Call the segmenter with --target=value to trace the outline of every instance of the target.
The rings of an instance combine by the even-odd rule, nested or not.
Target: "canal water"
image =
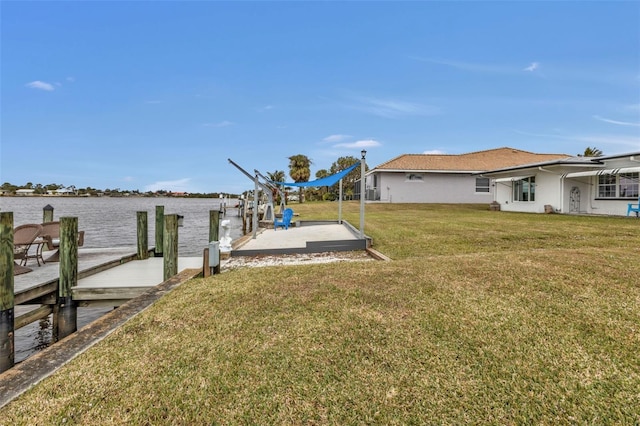
[[[98,197],[0,197],[0,211],[14,213],[14,227],[28,223],[41,223],[43,219],[43,208],[48,205],[54,208],[54,221],[66,216],[78,217],[78,229],[85,231],[84,248],[132,247],[132,254],[137,244],[137,211],[148,211],[149,247],[155,247],[155,214],[156,206],[164,206],[164,214],[178,214],[184,216],[183,227],[179,228],[178,237],[178,252],[181,257],[202,256],[203,250],[208,244],[210,211],[226,208],[226,215],[221,216],[221,220],[230,219],[230,236],[234,240],[242,236],[242,220],[235,207],[238,199],[193,198]],[[15,361],[19,362],[51,344],[52,318],[39,321],[15,331]],[[78,329],[88,324],[112,309],[106,308],[78,308]]]

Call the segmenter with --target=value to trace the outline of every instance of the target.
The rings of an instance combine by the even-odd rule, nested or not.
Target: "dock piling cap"
[[[49,204],[47,204],[44,208],[43,206],[43,210],[48,211],[52,211],[54,210],[53,206],[52,206]]]

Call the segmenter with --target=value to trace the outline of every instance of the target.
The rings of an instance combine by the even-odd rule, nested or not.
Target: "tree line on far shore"
[[[24,185],[16,185],[6,181],[0,187],[0,195],[16,195],[20,194],[19,190],[29,190],[28,195],[57,195],[97,197],[101,196],[114,197],[153,197],[166,196],[200,198],[218,198],[222,196],[237,198],[241,195],[247,195],[248,191],[242,194],[223,194],[218,192],[208,193],[192,193],[163,190],[142,192],[138,190],[125,190],[118,188],[99,189],[90,187],[80,188],[73,185],[69,186],[55,183],[44,184],[28,182]],[[311,169],[312,161],[306,155],[299,154],[289,157],[289,176],[295,183],[308,182],[311,177]],[[311,200],[336,200],[339,195],[339,186],[336,184],[332,186],[299,188],[298,201]],[[315,179],[320,179],[337,173],[360,161],[352,156],[339,157],[328,169],[320,169],[315,174]],[[343,178],[343,193],[346,199],[352,198],[355,193],[355,183],[360,177],[360,166]],[[274,182],[284,182],[288,179],[282,169],[267,173],[267,178]],[[277,185],[283,194],[291,194],[294,189],[283,185]],[[280,202],[278,191],[274,189],[273,193],[275,201]]]

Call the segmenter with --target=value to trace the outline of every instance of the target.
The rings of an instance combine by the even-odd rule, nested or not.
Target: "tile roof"
[[[539,154],[507,147],[499,148],[456,155],[446,154],[403,154],[377,166],[372,170],[405,171],[466,171],[470,172],[479,171],[485,171],[533,163],[562,159],[572,157],[565,154]]]

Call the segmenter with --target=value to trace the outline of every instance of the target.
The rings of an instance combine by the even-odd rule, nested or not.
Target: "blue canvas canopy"
[[[273,182],[274,184],[279,185],[287,186],[304,187],[311,187],[332,186],[358,166],[361,162],[356,162],[348,168],[337,173],[333,175],[312,181],[308,182],[293,182],[289,183],[285,182]]]

